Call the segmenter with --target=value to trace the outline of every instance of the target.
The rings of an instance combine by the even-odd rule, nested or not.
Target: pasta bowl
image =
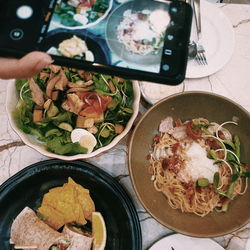
[[[214,210],[203,217],[201,217],[193,213],[183,212],[179,209],[173,209],[170,205],[167,198],[162,192],[156,191],[152,177],[152,173],[149,173],[149,156],[152,151],[152,146],[153,140],[158,133],[159,125],[166,117],[171,117],[175,120],[180,119],[184,121],[200,117],[204,118],[211,122],[213,121],[220,124],[226,121],[237,120],[238,125],[232,124],[227,124],[227,127],[233,135],[238,135],[241,143],[241,161],[249,165],[250,161],[250,142],[249,138],[250,132],[250,115],[244,108],[229,99],[219,95],[206,92],[201,92],[194,91],[190,92],[185,92],[169,96],[156,103],[145,113],[134,129],[131,138],[129,146],[129,168],[132,184],[139,200],[145,209],[157,220],[162,224],[170,229],[183,234],[196,237],[216,237],[230,233],[238,229],[250,221],[250,214],[249,210],[250,202],[250,188],[246,186],[245,195],[239,195],[231,201],[227,212],[218,212]],[[250,182],[246,179],[246,183]]]
[[[129,118],[126,120],[122,130],[113,137],[114,134],[110,134],[113,138],[108,142],[103,136],[107,143],[103,143],[99,144],[100,146],[94,148],[90,151],[78,151],[76,154],[73,150],[72,153],[63,153],[54,151],[55,147],[54,141],[49,150],[48,141],[38,140],[38,136],[33,133],[26,130],[20,128],[20,127],[25,128],[24,125],[19,126],[20,120],[24,118],[19,116],[18,120],[15,111],[16,113],[17,108],[17,104],[20,99],[20,97],[16,87],[15,81],[13,80],[8,84],[6,103],[6,108],[10,124],[13,129],[25,144],[30,147],[34,149],[43,155],[50,158],[54,158],[68,161],[73,160],[85,159],[96,156],[110,149],[116,145],[130,130],[137,116],[139,110],[140,94],[140,89],[137,81],[131,82],[129,83],[129,87],[131,101],[129,101],[131,108],[127,109],[125,107],[125,112],[129,112]],[[65,137],[65,133],[67,133],[68,125],[70,125],[72,131],[78,130],[77,124],[73,125],[66,123],[67,127],[63,127],[58,124],[56,131],[60,130],[62,132],[60,135],[63,141]],[[26,118],[31,120],[30,126],[37,126],[32,121],[32,119],[25,110],[27,117],[24,115],[26,121]],[[76,143],[71,138],[72,142],[67,141],[62,143],[61,145],[65,145],[65,143],[69,143],[73,144]],[[123,108],[123,107],[116,106],[118,112],[124,112],[119,110]],[[64,112],[66,111],[61,108],[63,104],[58,106],[61,111]],[[44,110],[43,117],[46,116],[48,110]],[[106,125],[104,114],[101,122],[105,122],[105,127]],[[74,117],[70,118],[72,122],[76,120]],[[62,95],[57,101],[61,102]],[[50,127],[45,124],[42,128]],[[96,141],[99,141],[98,137],[96,133]],[[59,135],[53,135],[55,139]],[[63,113],[57,112],[59,116]],[[87,131],[87,129],[84,129],[80,131]],[[76,137],[80,136],[80,134],[76,134]],[[33,120],[34,118],[34,113],[35,109],[33,112]],[[27,89],[26,93],[31,90]],[[38,130],[41,132],[43,133],[42,130]],[[18,107],[24,107],[19,105]],[[112,130],[114,127],[112,124]],[[43,120],[39,122],[40,124]],[[50,131],[55,131],[54,129]],[[133,91],[133,95],[131,94]],[[110,122],[107,124],[111,124]],[[51,137],[47,137],[48,139]],[[72,132],[71,137],[72,138]]]
[[[107,20],[106,31],[106,37],[107,43],[111,51],[120,57],[127,62],[142,65],[158,65],[161,58],[162,50],[162,46],[157,53],[149,53],[145,54],[139,53],[134,49],[129,45],[131,41],[126,39],[122,42],[123,38],[118,36],[118,28],[121,24],[122,20],[127,19],[125,20],[130,20],[131,16],[127,17],[123,15],[128,11],[132,11],[138,13],[146,10],[151,12],[156,11],[160,8],[164,13],[168,13],[169,4],[156,2],[152,1],[127,1],[114,9],[110,14]],[[146,33],[148,30],[142,32]],[[126,24],[123,25],[126,27]],[[131,47],[129,50],[128,47]]]

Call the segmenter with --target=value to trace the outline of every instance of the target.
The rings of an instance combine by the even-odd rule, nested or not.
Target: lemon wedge
[[[107,236],[105,223],[103,218],[100,212],[93,212],[92,215],[92,231],[94,239],[93,242],[93,250],[103,250],[105,249],[106,241]]]

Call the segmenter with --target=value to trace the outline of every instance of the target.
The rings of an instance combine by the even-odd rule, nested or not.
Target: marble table
[[[182,84],[180,91],[199,90],[213,92],[227,97],[235,101],[250,111],[250,21],[250,5],[236,4],[216,4],[225,14],[231,20],[235,33],[236,43],[233,55],[229,62],[220,70],[216,73],[207,77],[196,79],[186,79]],[[141,225],[143,242],[143,250],[148,248],[156,241],[172,232],[167,228],[163,226],[150,216],[139,203],[133,190],[128,172],[127,161],[127,147],[128,137],[125,137],[115,148],[101,155],[88,160],[87,161],[106,171],[120,182],[125,188],[132,198],[137,210]],[[25,167],[33,163],[46,159],[47,158],[22,143],[20,139],[14,132],[9,124],[5,108],[5,100],[8,81],[0,80],[0,119],[1,123],[0,136],[0,184]],[[241,250],[245,249],[247,239],[250,238],[250,224],[235,232],[226,236],[213,239],[228,250],[236,249]],[[141,115],[149,107],[142,101],[140,109]]]

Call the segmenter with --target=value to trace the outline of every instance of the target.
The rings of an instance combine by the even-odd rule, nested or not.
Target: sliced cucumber
[[[45,134],[45,137],[54,136],[61,136],[62,134],[63,133],[59,131],[61,130],[54,128],[56,129],[52,129],[48,130]]]
[[[73,129],[73,128],[69,123],[63,122],[59,124],[58,127],[64,130],[71,132]]]
[[[106,128],[105,128],[101,131],[100,135],[104,138],[108,138],[110,134],[110,131]]]
[[[50,104],[49,110],[48,108],[47,112],[47,116],[49,117],[53,117],[55,116],[59,113],[59,109],[55,106],[53,102]]]

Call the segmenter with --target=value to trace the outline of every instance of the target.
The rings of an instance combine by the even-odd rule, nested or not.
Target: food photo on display
[[[250,24],[244,19],[232,25],[233,6],[226,1],[206,0],[169,1],[165,0],[51,0],[40,2],[31,1],[23,4],[14,1],[3,2],[3,7],[0,11],[0,93],[3,97],[3,130],[0,134],[0,158],[2,163],[0,170],[0,249],[5,250],[169,250],[234,250],[250,250],[250,189],[249,185],[250,169],[250,126],[249,101],[241,92],[239,99],[236,89],[227,77],[228,86],[222,84],[224,78],[232,69],[237,75],[235,64],[235,45],[242,36],[235,32],[240,26],[243,35],[244,27]],[[239,88],[248,88],[245,81]],[[235,8],[243,11],[239,3]],[[36,26],[31,33],[31,24]],[[206,79],[209,87],[204,87]]]

